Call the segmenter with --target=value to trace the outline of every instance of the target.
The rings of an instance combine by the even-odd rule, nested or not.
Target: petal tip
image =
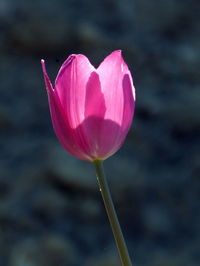
[[[43,59],[41,59],[41,63],[43,72],[45,75],[46,73],[45,60]]]
[[[41,59],[41,62],[42,64],[46,62],[45,61],[44,59]]]
[[[42,70],[43,72],[45,83],[47,91],[48,90],[53,90],[53,88],[50,80],[47,73],[45,64],[45,60],[43,59],[41,59]]]
[[[120,49],[113,51],[112,54],[119,54],[117,55],[122,56],[122,50]]]
[[[45,61],[46,60],[42,59],[40,61],[43,67],[45,65]]]

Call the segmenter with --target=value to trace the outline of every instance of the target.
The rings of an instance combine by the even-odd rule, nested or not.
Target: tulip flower
[[[118,249],[122,265],[125,266],[132,266],[131,262],[114,207],[103,169],[102,161],[109,157],[119,150],[125,139],[130,128],[134,112],[135,102],[135,91],[131,74],[126,63],[123,59],[120,51],[114,51],[104,59],[98,68],[94,68],[85,55],[79,54],[70,55],[61,67],[58,73],[53,87],[47,74],[44,60],[41,60],[48,97],[51,116],[53,127],[58,139],[63,147],[70,153],[76,157],[83,160],[93,162],[95,166],[98,182],[108,216]]]
[[[44,60],[42,60],[43,71],[49,100],[49,104],[54,130],[61,144],[68,152],[77,157],[86,161],[103,160],[114,154],[121,146],[124,141],[132,122],[135,102],[135,91],[130,71],[123,59],[120,51],[115,51],[108,55],[96,70],[86,57],[80,54],[76,55],[70,55],[61,67],[56,78],[55,86],[53,87],[47,74]]]

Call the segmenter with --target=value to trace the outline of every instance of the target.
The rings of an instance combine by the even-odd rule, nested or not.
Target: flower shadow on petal
[[[129,75],[125,74],[122,81],[123,85],[124,103],[125,101],[122,120],[119,124],[109,119],[104,118],[106,110],[106,105],[103,93],[102,92],[98,74],[96,72],[92,72],[88,81],[86,90],[85,109],[85,118],[79,126],[75,128],[73,134],[81,151],[85,154],[85,156],[90,158],[89,160],[91,161],[95,159],[105,159],[113,154],[120,148],[124,141],[131,124],[133,112],[133,100],[132,87]]]
[[[101,84],[99,79],[99,75],[94,71],[95,72],[92,72],[88,80],[86,87],[85,107],[85,118],[92,116],[104,117],[106,110],[106,106],[104,96],[101,89]]]
[[[127,74],[125,74],[123,78],[122,85],[123,83],[123,89],[124,105],[123,116],[121,125],[124,131],[128,131],[130,128],[132,121],[134,113],[135,105],[135,97],[134,88],[131,82],[130,76]],[[126,133],[125,134],[126,136]]]
[[[91,159],[88,160],[92,161],[95,159],[105,159],[110,156],[118,150],[122,143],[116,142],[117,138],[120,134],[124,135],[122,128],[116,123],[111,120],[106,119],[95,116],[90,116],[83,121],[74,131],[74,135],[79,136],[77,139],[79,143],[77,143],[85,155]]]

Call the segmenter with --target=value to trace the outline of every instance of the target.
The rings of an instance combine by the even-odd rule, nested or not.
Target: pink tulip
[[[131,125],[134,112],[135,100],[135,91],[131,74],[121,55],[121,51],[115,51],[108,55],[96,70],[85,56],[80,54],[76,55],[70,55],[60,68],[56,79],[54,89],[47,74],[44,60],[41,61],[42,65],[45,82],[47,90],[51,116],[55,132],[60,142],[67,151],[73,155],[85,161],[103,160],[114,154],[120,148],[123,143]]]

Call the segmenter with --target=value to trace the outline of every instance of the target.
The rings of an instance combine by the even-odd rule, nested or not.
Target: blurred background
[[[59,144],[52,129],[40,63],[41,57],[46,60],[49,75],[53,81],[60,66],[70,53],[82,53],[88,56],[95,67],[113,50],[122,48],[124,57],[133,73],[137,96],[136,112],[132,127],[125,144],[118,153],[106,161],[105,166],[114,201],[134,265],[143,266],[200,266],[200,109],[200,73],[200,2],[196,0],[150,0],[41,0],[0,0],[0,237],[0,266],[120,266],[114,242],[98,189],[93,166],[68,155]]]

